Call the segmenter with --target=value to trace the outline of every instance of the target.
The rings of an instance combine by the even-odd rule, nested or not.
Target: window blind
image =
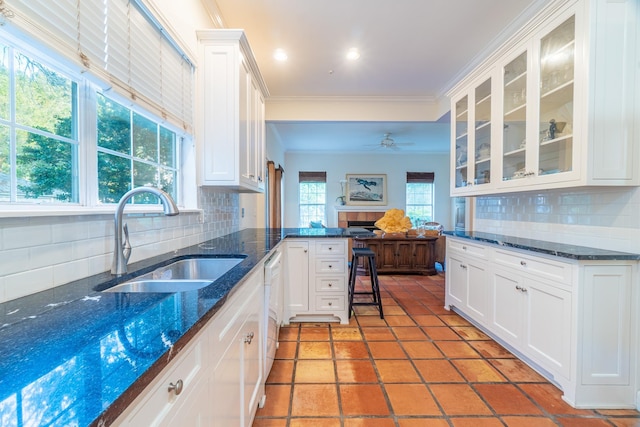
[[[433,183],[435,176],[434,172],[406,172],[406,183]]]
[[[326,172],[306,172],[300,171],[299,174],[299,182],[321,182],[326,183]]]
[[[82,71],[90,73],[111,86],[119,93],[128,97],[162,118],[190,132],[193,126],[193,84],[194,76],[192,62],[174,40],[152,15],[141,0],[6,0],[6,6],[14,13],[14,17],[7,20],[7,25],[14,25],[79,66]]]

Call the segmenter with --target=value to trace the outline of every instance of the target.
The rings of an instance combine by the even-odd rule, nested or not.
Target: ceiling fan
[[[391,133],[385,133],[383,139],[379,143],[375,144],[370,144],[367,146],[372,146],[377,148],[381,148],[394,150],[398,151],[400,146],[410,146],[415,144],[411,142],[399,143],[396,142],[390,137]]]

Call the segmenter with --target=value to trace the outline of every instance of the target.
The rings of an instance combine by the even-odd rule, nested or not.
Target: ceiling
[[[277,100],[329,99],[422,100],[426,103],[448,104],[444,93],[546,4],[549,0],[329,0],[316,1],[284,0],[207,0],[224,27],[244,29],[269,92],[267,103]],[[328,120],[316,119],[312,121],[280,120],[268,122],[268,135],[279,139],[285,151],[378,151],[391,153],[400,152],[447,152],[449,145],[448,116],[425,121],[385,120]],[[400,145],[397,150],[371,145],[381,142],[387,132]],[[283,48],[289,56],[286,62],[278,62],[272,56],[277,48]],[[348,48],[358,48],[362,56],[354,62],[345,58]]]

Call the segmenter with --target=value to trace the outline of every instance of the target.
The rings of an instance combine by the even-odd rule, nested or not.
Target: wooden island
[[[357,237],[353,239],[353,247],[369,247],[376,255],[376,266],[378,274],[395,273],[432,275],[436,274],[435,261],[435,246],[438,236],[406,237],[403,234],[396,236]],[[359,266],[359,268],[364,268],[364,266]]]

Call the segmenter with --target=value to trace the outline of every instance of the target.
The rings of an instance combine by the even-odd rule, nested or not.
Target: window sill
[[[96,207],[92,208],[76,206],[68,207],[61,206],[51,207],[21,205],[19,206],[4,206],[0,207],[0,218],[13,218],[67,216],[92,215],[113,215],[116,209],[115,205]],[[125,215],[136,214],[162,214],[163,210],[161,205],[143,206],[126,206],[124,213]],[[202,209],[178,207],[181,214],[202,214]]]

